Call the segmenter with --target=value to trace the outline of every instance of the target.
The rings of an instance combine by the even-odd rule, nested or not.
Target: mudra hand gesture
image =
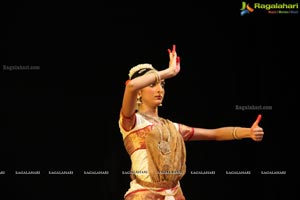
[[[256,120],[251,127],[251,138],[255,141],[262,141],[264,133],[262,128],[258,125],[262,117],[260,114],[259,114]]]
[[[176,47],[176,45],[173,45],[172,50],[170,49],[168,49],[169,57],[169,69],[172,70],[172,76],[174,76],[178,74],[180,70],[180,58],[181,57],[177,56]]]

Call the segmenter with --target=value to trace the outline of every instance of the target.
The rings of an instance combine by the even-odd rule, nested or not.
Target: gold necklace
[[[167,128],[168,133],[168,137],[167,140],[163,140],[163,135],[161,129],[157,127],[158,131],[159,129],[160,135],[160,142],[158,144],[158,149],[159,149],[161,153],[165,155],[170,153],[171,151],[169,142],[170,138],[170,133],[168,129]]]
[[[171,152],[170,143],[169,145],[170,137],[170,133],[168,129],[166,129],[168,133],[168,137],[167,140],[164,140],[163,138],[163,134],[160,127],[158,126],[163,126],[163,124],[160,118],[159,117],[155,117],[148,115],[144,113],[139,112],[141,115],[150,121],[152,121],[155,127],[156,128],[157,128],[160,134],[160,141],[158,143],[158,149],[159,149],[161,153],[165,155],[170,153]]]

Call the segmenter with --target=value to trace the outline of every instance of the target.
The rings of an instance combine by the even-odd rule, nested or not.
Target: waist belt
[[[167,181],[155,182],[151,182],[143,181],[137,178],[136,177],[136,182],[141,185],[145,187],[159,188],[170,189],[176,187],[178,185],[178,181]]]

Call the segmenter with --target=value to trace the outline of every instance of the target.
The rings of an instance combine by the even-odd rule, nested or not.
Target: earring
[[[141,98],[141,96],[137,98],[137,104],[140,105],[142,103]]]
[[[160,103],[159,106],[162,106],[162,103]]]

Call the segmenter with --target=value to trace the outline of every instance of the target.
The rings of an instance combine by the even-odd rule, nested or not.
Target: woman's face
[[[164,88],[165,84],[165,81],[163,80],[161,80],[160,83],[154,84],[152,84],[146,87],[141,90],[141,95],[143,104],[147,105],[148,106],[158,106],[162,103],[164,96],[165,92]]]

